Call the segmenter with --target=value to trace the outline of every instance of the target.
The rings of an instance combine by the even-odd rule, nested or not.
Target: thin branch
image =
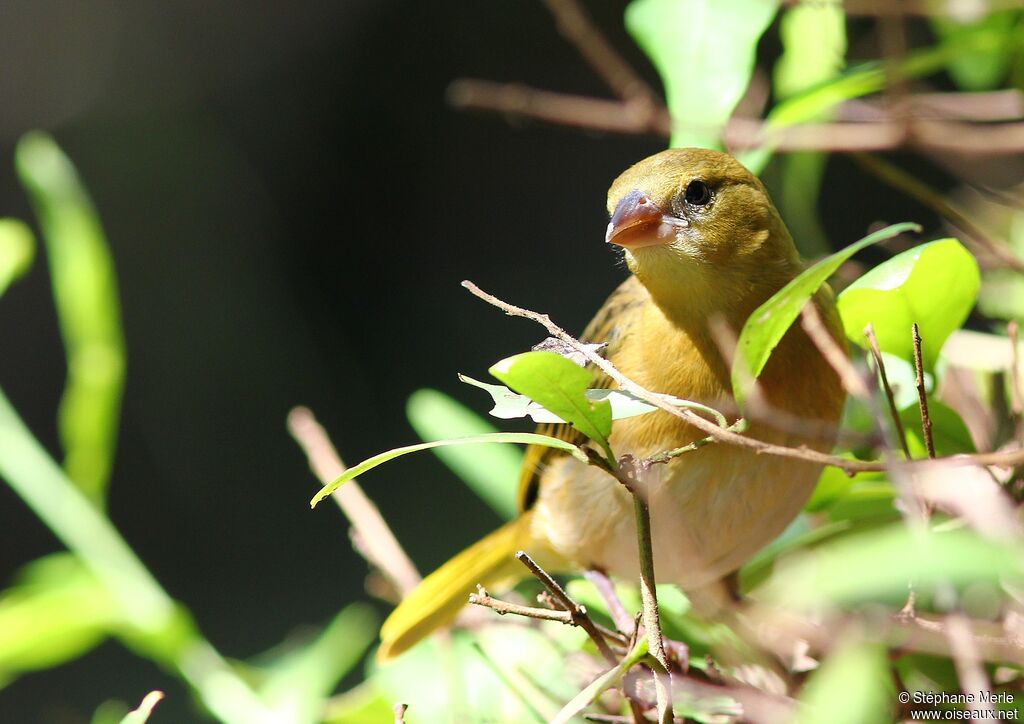
[[[851,152],[882,151],[906,146],[983,155],[1011,155],[1024,151],[1024,123],[969,123],[912,117],[907,121],[889,118],[875,122],[836,122],[806,123],[780,127],[760,119],[733,117],[721,131],[723,143],[729,148],[740,150],[769,146],[778,151],[821,150]],[[686,127],[696,131],[715,131],[720,129],[673,121],[667,111],[656,109],[653,113],[641,104],[535,89],[519,83],[508,84],[476,79],[457,79],[448,87],[447,100],[457,109],[493,112],[565,126],[619,134],[669,136],[674,127]]]
[[[871,395],[864,381],[851,363],[847,355],[839,346],[825,327],[815,304],[811,301],[801,309],[801,326],[812,342],[839,377],[843,386],[850,394],[863,400],[871,401]]]
[[[634,511],[638,545],[641,577],[640,584],[642,603],[642,618],[647,638],[649,652],[658,662],[662,670],[653,672],[659,724],[672,724],[674,717],[672,702],[672,677],[661,628],[656,589],[650,515],[647,498],[648,492],[652,486],[647,478],[653,468],[644,461],[638,461],[630,455],[625,455],[620,461],[616,476],[632,495],[634,502]]]
[[[969,708],[977,714],[984,712],[990,715],[994,713],[994,708],[989,697],[983,695],[991,692],[991,686],[983,667],[978,647],[967,617],[961,614],[950,614],[946,619],[946,632],[954,665],[960,682],[961,691],[967,694],[971,694]]]
[[[468,280],[461,284],[474,295],[510,315],[529,319],[544,326],[551,335],[565,342],[581,353],[585,358],[617,383],[621,389],[628,391],[651,405],[685,420],[718,441],[751,449],[760,454],[770,454],[839,468],[850,474],[858,472],[878,472],[898,467],[911,470],[931,461],[918,461],[906,463],[850,460],[818,452],[804,447],[794,448],[769,443],[724,429],[688,409],[680,409],[669,404],[660,397],[640,386],[621,373],[609,362],[581,343],[551,321],[549,316],[511,305],[485,292]],[[954,466],[967,465],[996,465],[1010,467],[1024,463],[1024,448],[1016,448],[998,452],[951,456],[937,459],[941,463]]]
[[[910,196],[945,219],[951,224],[966,234],[965,242],[989,254],[1001,264],[1018,272],[1024,273],[1024,261],[1018,257],[1006,246],[993,238],[976,224],[960,209],[942,195],[900,168],[876,156],[867,154],[853,154],[852,159],[880,180]]]
[[[524,551],[518,551],[515,556],[545,587],[564,608],[572,623],[583,629],[595,644],[602,655],[609,664],[614,665],[618,664],[618,659],[603,636],[587,613],[585,608],[572,599],[563,588]]]
[[[911,459],[910,453],[905,431],[895,401],[894,394],[890,385],[879,345],[872,324],[869,323],[863,332],[868,340],[870,350],[886,396],[891,417],[900,443],[907,460]]]
[[[591,67],[617,96],[624,101],[639,101],[648,105],[651,111],[658,110],[661,105],[656,92],[637,74],[604,36],[577,0],[543,0],[553,16],[562,35],[573,44]]]
[[[332,497],[348,519],[357,535],[361,550],[370,563],[382,572],[404,596],[417,586],[422,578],[397,540],[376,506],[365,494],[355,479],[333,492]],[[290,433],[306,454],[311,468],[322,484],[326,484],[341,475],[346,469],[325,431],[307,407],[296,407],[288,414],[287,423]]]
[[[547,608],[532,607],[505,601],[491,597],[483,586],[478,584],[476,593],[469,595],[469,603],[492,609],[500,615],[511,614],[542,620],[553,621],[568,625],[577,625],[569,611],[565,610],[554,610]]]
[[[915,382],[918,394],[923,436],[929,458],[933,460],[937,458],[934,444],[932,430],[932,422],[930,417],[924,379],[921,346],[921,339],[917,323],[912,323],[913,352],[915,371]]]
[[[627,636],[632,635],[634,629],[632,616],[628,613],[617,594],[613,583],[603,572],[593,569],[589,569],[583,572],[585,577],[593,585],[605,602],[612,620],[619,632]]]

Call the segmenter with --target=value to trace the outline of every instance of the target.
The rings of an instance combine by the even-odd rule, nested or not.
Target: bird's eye
[[[711,190],[707,184],[699,179],[695,179],[689,183],[684,193],[684,199],[687,204],[693,206],[705,206],[712,200],[712,194]]]

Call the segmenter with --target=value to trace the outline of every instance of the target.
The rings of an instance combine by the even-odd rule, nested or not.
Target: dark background
[[[324,623],[345,604],[364,598],[365,563],[351,550],[342,518],[330,505],[311,511],[306,503],[317,486],[283,424],[291,405],[310,404],[350,463],[415,438],[404,417],[405,398],[421,385],[440,388],[484,411],[484,398],[455,380],[457,370],[484,379],[488,365],[539,340],[539,328],[504,317],[459,288],[464,277],[518,304],[549,312],[568,329],[580,329],[625,272],[603,242],[605,189],[625,166],[665,146],[661,139],[605,136],[452,111],[444,101],[446,85],[459,75],[522,82],[554,90],[608,96],[607,91],[557,31],[540,2],[406,3],[371,0],[283,3],[21,1],[0,5],[0,214],[33,219],[12,168],[13,144],[30,128],[48,129],[76,163],[103,219],[119,272],[129,359],[128,383],[110,509],[116,525],[169,592],[188,606],[213,644],[230,657],[250,657],[280,642],[299,626]],[[136,702],[153,687],[170,693],[152,721],[184,721],[197,717],[181,684],[110,642],[74,664],[17,681],[0,692],[0,721],[82,722],[107,697]],[[428,570],[499,522],[434,459],[425,455],[386,466],[365,477],[364,483],[421,569]],[[63,358],[43,254],[30,274],[0,300],[0,384],[35,432],[56,456],[55,413],[64,382]],[[831,162],[822,208],[834,244],[850,243],[877,219],[935,221],[862,176],[843,158]],[[0,579],[60,545],[15,495],[0,485]],[[599,25],[654,84],[657,77],[621,28],[622,3],[590,3]]]

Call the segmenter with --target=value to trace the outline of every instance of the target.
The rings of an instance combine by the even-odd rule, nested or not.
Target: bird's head
[[[760,180],[728,154],[707,149],[669,149],[639,162],[619,176],[608,191],[608,210],[611,217],[605,241],[623,248],[627,264],[663,308],[688,309],[700,315],[735,307],[780,287],[799,270],[799,258],[788,233]]]

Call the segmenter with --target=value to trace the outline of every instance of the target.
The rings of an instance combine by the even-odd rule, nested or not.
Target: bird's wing
[[[603,355],[614,363],[616,354],[638,320],[643,306],[649,299],[648,292],[635,277],[631,276],[611,294],[585,329],[580,338],[583,342],[607,345]],[[541,474],[555,457],[567,453],[549,447],[532,445],[526,448],[518,485],[517,503],[521,512],[530,509],[537,499]],[[538,426],[536,433],[554,437],[579,445],[586,443],[586,438],[570,425],[561,423],[546,423]],[[607,388],[611,386],[611,379],[589,364],[592,375],[591,388]]]

